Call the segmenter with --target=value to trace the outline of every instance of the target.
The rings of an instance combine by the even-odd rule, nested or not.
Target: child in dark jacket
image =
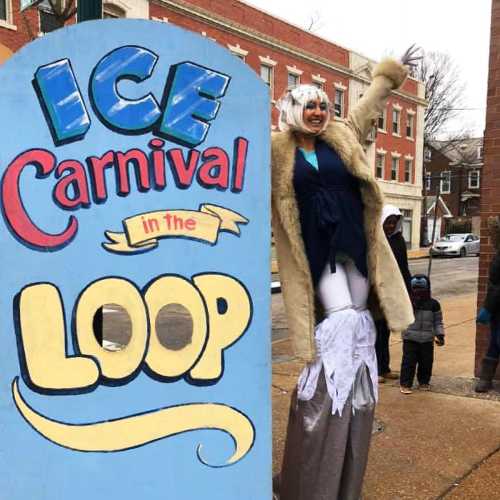
[[[411,394],[414,377],[416,372],[420,390],[430,390],[434,352],[434,341],[439,346],[444,346],[444,337],[443,316],[439,302],[432,297],[430,281],[427,276],[419,274],[411,277],[410,288],[411,297],[414,309],[415,322],[402,333],[403,343],[403,355],[400,376],[400,386],[402,394]]]

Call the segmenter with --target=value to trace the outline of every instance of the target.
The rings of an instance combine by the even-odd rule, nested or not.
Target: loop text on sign
[[[150,282],[142,292],[131,281],[116,277],[106,277],[89,284],[81,293],[74,306],[72,322],[75,355],[68,355],[66,344],[66,331],[62,298],[56,286],[49,283],[30,284],[20,292],[15,302],[16,327],[23,378],[32,389],[44,393],[80,392],[94,389],[99,382],[118,385],[136,376],[142,367],[153,378],[169,382],[184,376],[188,382],[198,385],[215,384],[223,374],[223,351],[237,341],[247,331],[252,315],[252,304],[250,296],[243,284],[231,276],[215,273],[195,275],[191,281],[177,275],[163,275]],[[128,314],[132,325],[132,335],[129,343],[121,352],[111,352],[104,349],[94,335],[93,320],[98,308],[111,303],[121,306]],[[156,320],[161,309],[169,304],[180,304],[190,312],[193,325],[191,342],[181,349],[172,351],[160,343],[156,329]]]

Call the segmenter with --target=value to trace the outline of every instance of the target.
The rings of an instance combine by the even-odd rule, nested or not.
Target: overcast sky
[[[460,69],[462,79],[466,86],[465,95],[465,107],[473,110],[463,111],[457,126],[468,124],[475,135],[482,135],[484,128],[488,70],[491,0],[318,0],[314,1],[278,0],[245,0],[245,2],[299,26],[306,28],[312,17],[317,20],[315,33],[342,46],[377,60],[390,53],[400,56],[410,44],[416,43],[427,51],[441,51],[449,54]]]

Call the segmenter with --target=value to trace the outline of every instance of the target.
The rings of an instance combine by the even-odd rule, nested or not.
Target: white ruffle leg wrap
[[[315,335],[318,356],[316,361],[306,366],[299,377],[298,386],[298,398],[302,400],[310,400],[314,395],[319,377],[323,367],[328,392],[332,400],[332,414],[338,412],[340,416],[351,391],[358,371],[364,363],[367,367],[372,384],[375,403],[378,398],[378,376],[375,349],[376,329],[371,315],[368,310],[357,310],[349,308],[331,314],[316,327]],[[357,407],[353,400],[353,408]]]

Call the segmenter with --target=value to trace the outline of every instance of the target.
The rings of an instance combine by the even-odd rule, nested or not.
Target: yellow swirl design
[[[235,451],[223,466],[233,464],[242,459],[252,448],[255,436],[254,427],[246,415],[227,405],[212,403],[195,403],[158,409],[143,414],[133,415],[113,420],[83,424],[71,424],[49,419],[37,412],[26,403],[19,390],[18,376],[12,382],[12,395],[17,408],[25,420],[39,433],[47,439],[63,447],[82,452],[118,452],[145,445],[149,443],[185,432],[206,429],[220,430],[229,434],[235,442]],[[198,456],[202,462],[206,463],[199,454],[201,444],[198,448]]]

